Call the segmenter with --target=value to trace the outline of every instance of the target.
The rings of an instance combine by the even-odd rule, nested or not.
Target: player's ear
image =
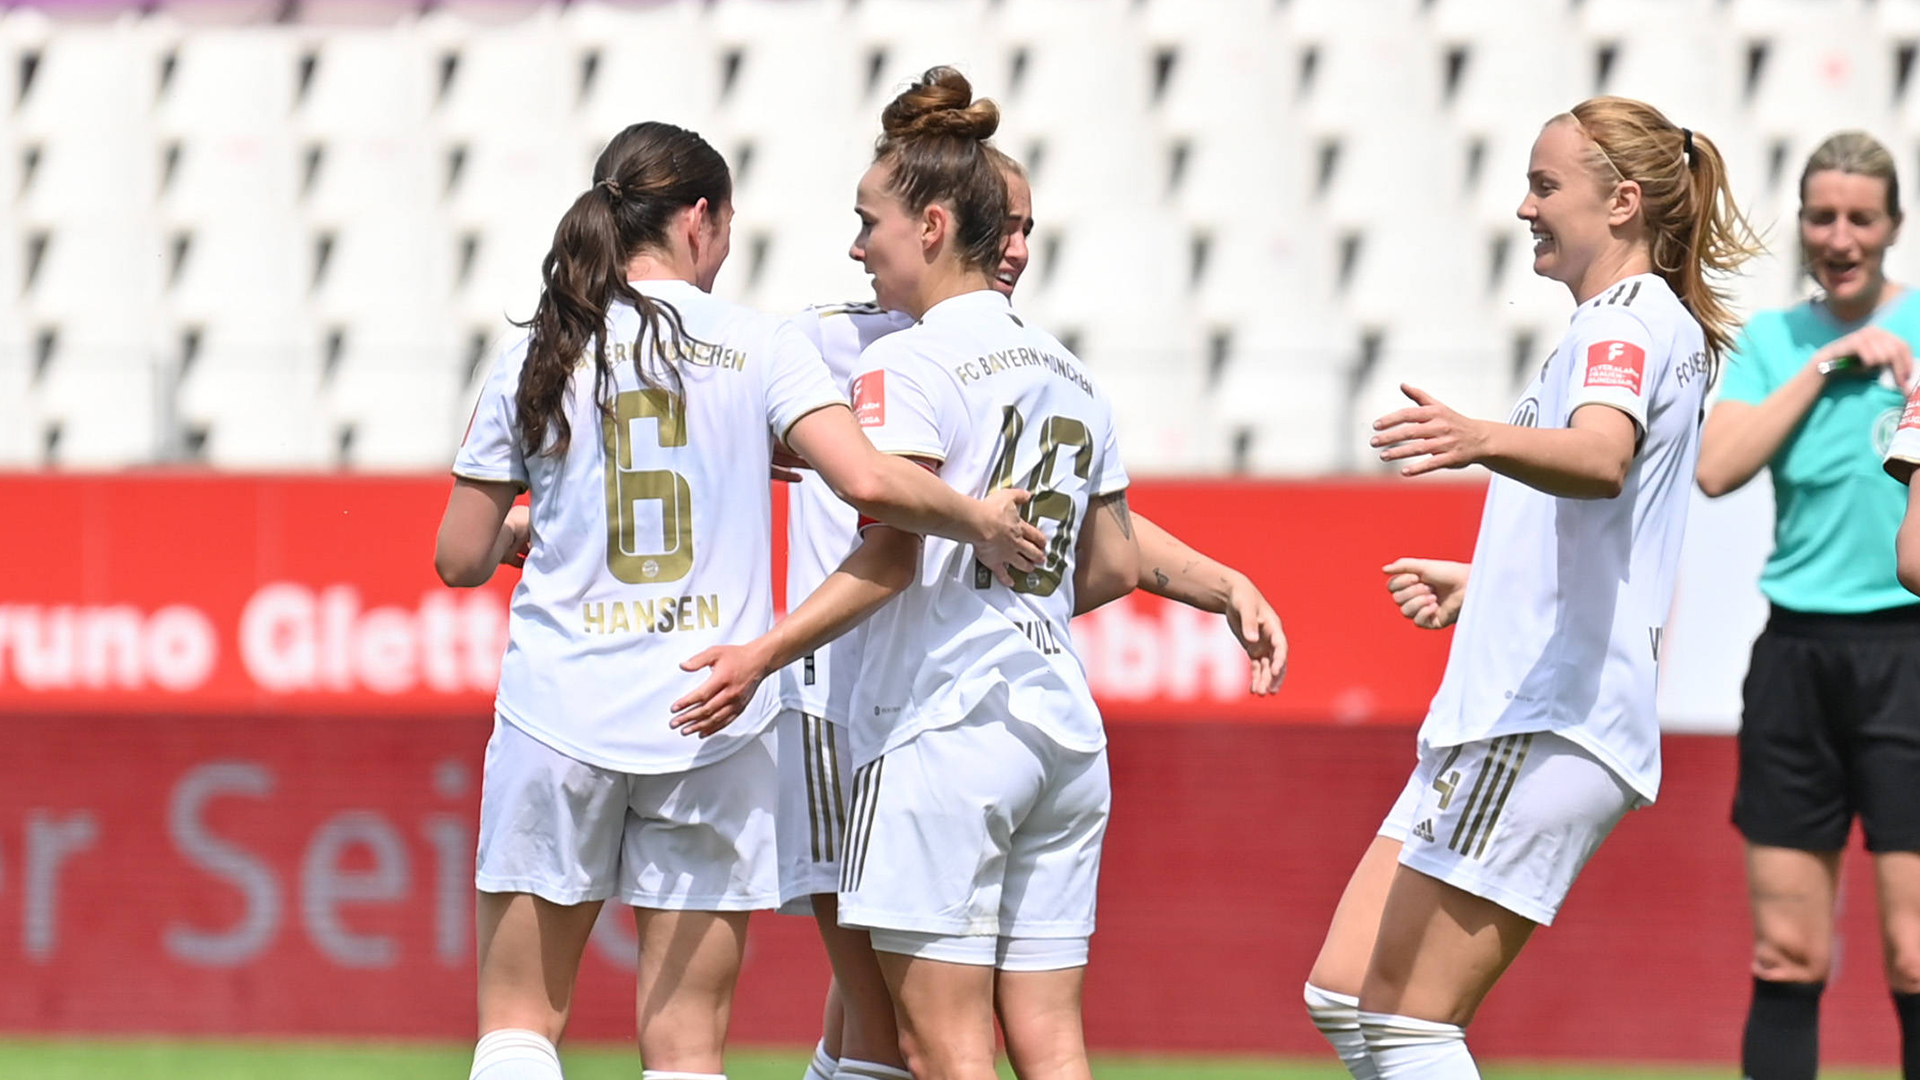
[[[921,241],[924,252],[932,253],[951,232],[953,223],[951,214],[946,206],[936,199],[930,201],[921,214]]]
[[[1610,225],[1616,227],[1624,225],[1640,212],[1642,204],[1642,190],[1637,181],[1624,180],[1616,184],[1608,203],[1608,216]]]

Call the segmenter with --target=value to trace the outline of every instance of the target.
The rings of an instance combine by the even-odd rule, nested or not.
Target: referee
[[[1746,681],[1733,821],[1746,840],[1749,891],[1754,924],[1753,992],[1743,1044],[1744,1074],[1752,1080],[1812,1080],[1817,1070],[1818,1003],[1831,967],[1839,861],[1856,813],[1875,861],[1887,976],[1902,1031],[1905,1077],[1920,1078],[1920,605],[1898,580],[1893,550],[1907,495],[1880,465],[1914,371],[1912,343],[1920,340],[1920,295],[1886,278],[1882,261],[1902,221],[1894,162],[1884,146],[1862,132],[1829,136],[1809,157],[1800,180],[1799,238],[1804,265],[1822,292],[1807,303],[1755,314],[1735,348],[1720,399],[1705,424],[1696,480],[1708,496],[1722,496],[1770,466],[1775,496],[1775,545],[1759,584],[1772,606],[1768,625],[1755,642]]]

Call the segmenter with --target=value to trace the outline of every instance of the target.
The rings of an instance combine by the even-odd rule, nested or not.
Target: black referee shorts
[[[1856,615],[1809,614],[1773,607],[1767,626],[1755,642],[1743,690],[1744,710],[1739,737],[1739,775],[1733,809],[1734,824],[1751,843],[1811,851],[1832,851],[1844,848],[1854,814],[1859,814],[1869,851],[1920,851],[1920,605]]]

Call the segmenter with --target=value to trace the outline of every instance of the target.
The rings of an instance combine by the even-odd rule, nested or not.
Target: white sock
[[[1379,1080],[1403,1080],[1408,1077],[1423,1080],[1480,1080],[1481,1075],[1466,1047],[1463,1029],[1459,1026],[1396,1015],[1361,1011],[1358,1018]]]
[[[802,1080],[833,1080],[838,1060],[827,1052],[823,1040],[816,1047],[814,1054]]]
[[[1357,997],[1328,991],[1308,982],[1304,988],[1304,999],[1310,1020],[1329,1042],[1354,1080],[1377,1080],[1379,1074],[1375,1068],[1360,1027]]]
[[[833,1080],[913,1080],[911,1073],[905,1069],[884,1064],[843,1058],[839,1061]]]
[[[522,1029],[499,1029],[485,1034],[477,1042],[469,1080],[563,1080],[561,1063],[554,1045],[539,1033]]]

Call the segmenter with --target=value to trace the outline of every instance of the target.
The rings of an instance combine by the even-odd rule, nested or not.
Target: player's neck
[[[931,268],[917,292],[907,313],[917,320],[923,318],[927,312],[940,303],[957,296],[988,289],[992,286],[986,274],[970,269],[957,269],[943,273]]]
[[[1634,244],[1614,247],[1598,254],[1575,283],[1569,283],[1576,304],[1582,304],[1628,277],[1651,273],[1653,269],[1649,253],[1643,245]]]

